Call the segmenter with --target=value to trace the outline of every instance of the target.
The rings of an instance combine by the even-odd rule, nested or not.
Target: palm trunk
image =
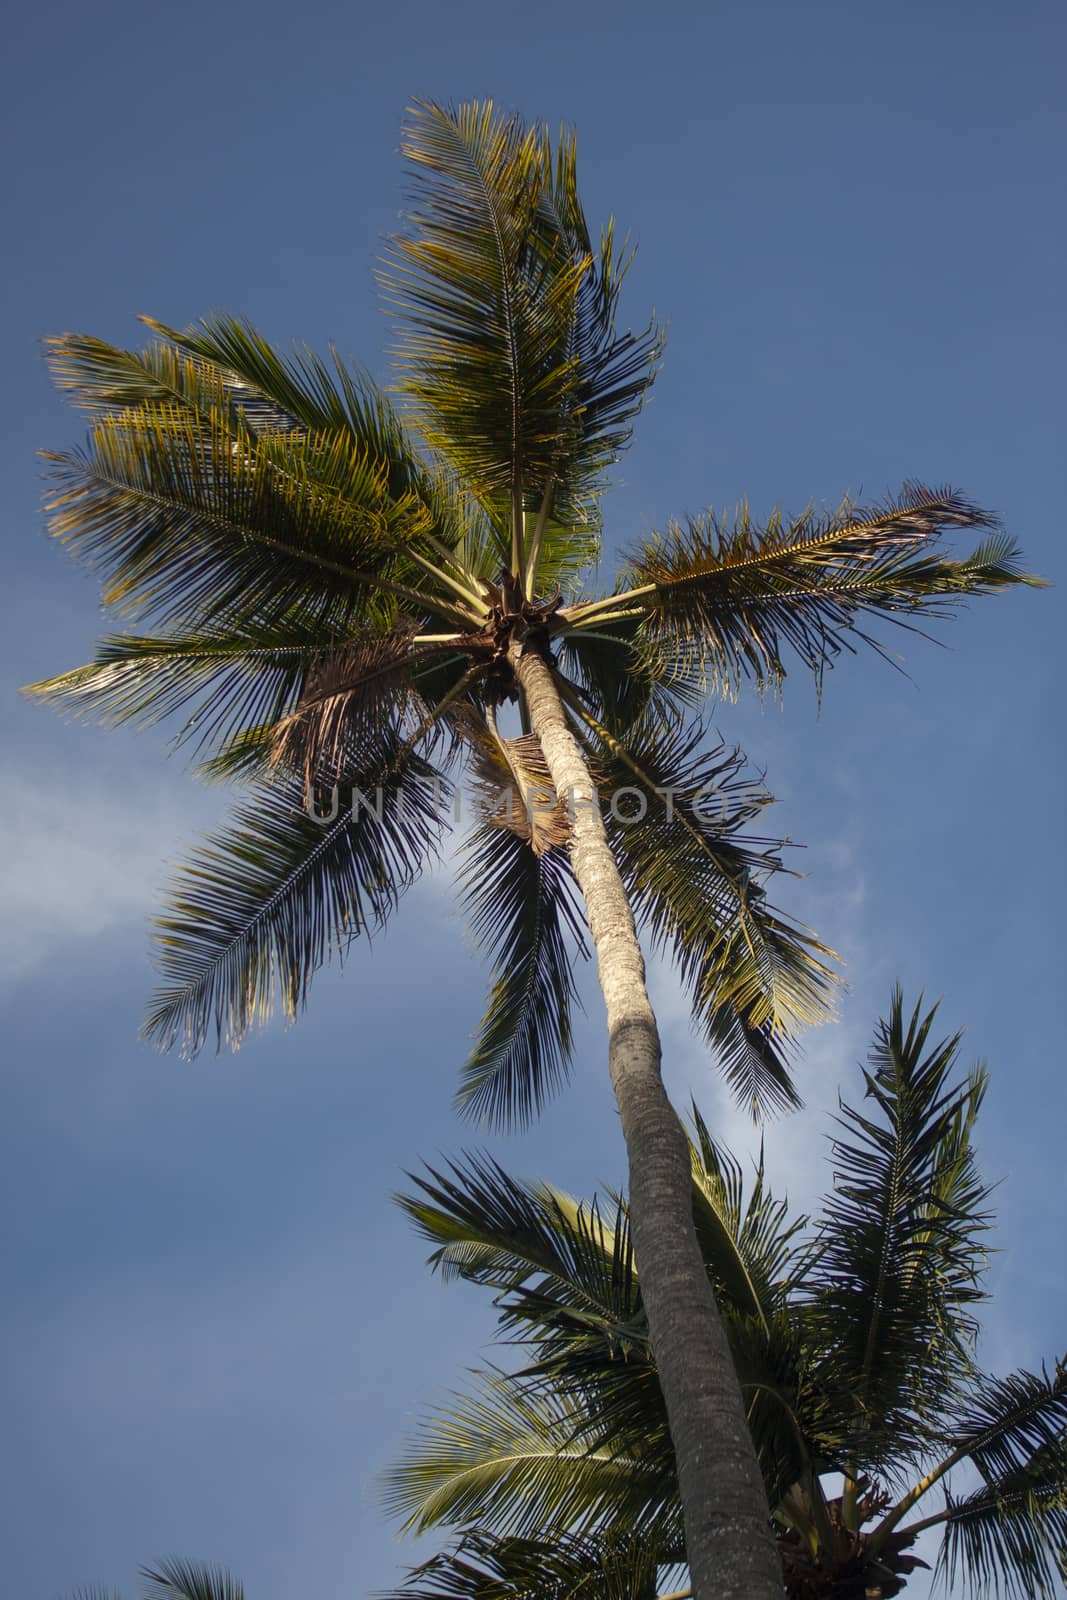
[[[767,1503],[728,1346],[698,1245],[692,1219],[690,1158],[684,1133],[662,1084],[658,1028],[647,993],[643,960],[625,887],[606,837],[587,763],[569,726],[549,665],[533,648],[513,648],[514,666],[557,794],[569,801],[572,817],[571,860],[585,902],[607,1012],[610,1070],[628,1153],[630,1215],[636,1263],[675,1453],[685,1523],[688,1560],[695,1600],[782,1600],[782,1568],[770,1532]]]

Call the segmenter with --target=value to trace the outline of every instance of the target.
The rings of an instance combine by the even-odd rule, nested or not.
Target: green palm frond
[[[620,740],[593,726],[609,749],[597,758],[600,793],[615,798],[604,822],[638,921],[656,949],[667,951],[690,996],[694,1017],[736,1096],[756,1115],[798,1103],[786,1056],[797,1029],[830,1016],[836,979],[830,964],[834,956],[815,936],[769,904],[763,882],[783,867],[780,842],[745,833],[771,799],[745,772],[743,755],[720,744],[708,751],[702,725],[666,726],[648,718]]]
[[[558,639],[561,670],[575,682],[592,714],[615,736],[623,739],[635,725],[649,719],[668,726],[679,721],[703,699],[704,691],[699,660],[665,643],[639,637],[640,621],[636,617],[603,624],[600,628],[568,629]]]
[[[429,1260],[447,1277],[459,1276],[493,1290],[501,1329],[530,1352],[521,1374],[581,1408],[575,1429],[599,1443],[640,1454],[647,1467],[670,1479],[673,1468],[665,1410],[656,1375],[634,1265],[624,1203],[616,1197],[606,1216],[596,1201],[582,1206],[546,1185],[521,1184],[490,1159],[468,1155],[461,1164],[413,1178],[417,1191],[397,1198],[422,1235],[437,1246]],[[693,1149],[694,1215],[749,1407],[750,1425],[770,1486],[786,1485],[810,1465],[803,1445],[814,1409],[812,1398],[798,1391],[796,1338],[781,1315],[795,1236],[804,1219],[788,1223],[784,1206],[770,1197],[760,1172],[745,1199],[739,1170],[712,1143],[700,1122],[701,1146]]]
[[[628,437],[628,420],[640,406],[658,345],[655,334],[616,336],[613,322],[622,272],[610,233],[594,254],[574,187],[574,139],[563,136],[555,165],[546,131],[499,114],[489,102],[451,109],[420,102],[410,110],[402,146],[417,175],[408,234],[394,239],[383,283],[402,320],[400,355],[405,386],[425,438],[492,509],[498,531],[498,556],[517,576],[536,569],[550,582],[572,567],[586,525],[584,560],[595,557],[599,527],[589,490]]]
[[[436,852],[444,823],[439,798],[447,788],[440,773],[419,756],[387,737],[363,758],[342,794],[335,792],[337,815],[326,823],[309,814],[303,785],[291,777],[261,788],[237,811],[233,827],[209,838],[176,876],[165,915],[157,919],[159,963],[164,982],[147,1016],[144,1033],[166,1049],[179,1042],[185,1054],[198,1053],[213,1026],[218,1038],[236,1046],[254,1021],[264,1020],[278,1003],[291,1019],[303,1004],[312,973],[334,952],[340,955],[359,932],[382,923],[402,893]]]
[[[623,1517],[645,1530],[666,1529],[677,1517],[664,1503],[664,1485],[660,1473],[650,1473],[645,1462],[592,1442],[586,1432],[576,1438],[575,1427],[584,1420],[572,1404],[501,1372],[487,1371],[477,1393],[456,1395],[450,1408],[432,1414],[385,1481],[384,1496],[388,1511],[405,1519],[403,1527],[419,1533],[433,1526],[462,1526],[479,1521],[501,1534],[529,1535],[551,1529],[590,1530],[602,1517]]]
[[[632,585],[613,598],[574,609],[568,620],[586,625],[621,610],[644,616],[647,633],[700,653],[710,687],[733,696],[747,677],[762,687],[780,684],[790,652],[818,678],[840,653],[869,644],[884,654],[884,648],[858,624],[863,617],[879,618],[906,625],[909,618],[942,616],[964,597],[1023,583],[1041,582],[1021,571],[1016,545],[994,531],[966,559],[950,559],[937,553],[948,528],[996,529],[996,519],[953,491],[910,484],[883,506],[863,509],[846,500],[834,514],[809,511],[791,523],[776,513],[764,528],[753,522],[745,506],[730,520],[711,514],[648,540],[631,559]]]
[[[591,236],[577,190],[577,151],[574,130],[562,128],[557,142],[555,171],[548,214],[549,247],[570,260],[587,263],[580,275],[569,337],[576,382],[570,401],[570,432],[563,449],[557,452],[553,482],[557,487],[554,504],[567,506],[562,523],[572,522],[590,503],[580,494],[600,488],[604,472],[629,444],[633,423],[652,384],[665,338],[652,319],[641,332],[618,333],[617,321],[621,291],[634,254],[627,240],[618,241],[614,221],[610,219],[595,243]]]
[[[268,431],[307,430],[359,440],[371,457],[385,466],[391,496],[398,501],[414,496],[429,514],[427,537],[434,549],[452,553],[451,570],[467,579],[492,579],[499,573],[500,561],[491,523],[477,499],[460,479],[431,466],[419,453],[387,395],[366,374],[347,365],[332,348],[329,364],[304,347],[286,358],[279,354],[250,324],[219,314],[181,332],[144,319],[178,348],[217,373],[234,405]]]
[[[359,607],[372,615],[399,593],[425,612],[466,621],[442,583],[426,582],[396,559],[426,520],[417,500],[392,501],[383,470],[349,440],[328,441],[317,454],[315,441],[288,443],[281,434],[257,440],[219,404],[206,419],[178,406],[145,406],[98,421],[84,450],[54,457],[56,490],[49,502],[52,534],[104,577],[104,602],[125,615],[146,615],[196,628],[228,615],[278,617],[296,608]]]
[[[448,1276],[456,1275],[494,1289],[500,1328],[529,1353],[519,1378],[575,1405],[575,1428],[600,1448],[608,1443],[623,1454],[636,1453],[667,1482],[673,1472],[665,1408],[652,1361],[647,1323],[641,1304],[628,1224],[619,1200],[605,1218],[597,1201],[582,1206],[547,1186],[520,1184],[487,1159],[468,1156],[462,1165],[414,1179],[420,1193],[399,1198],[423,1235],[439,1244],[430,1260]]]
[[[473,1531],[411,1572],[401,1587],[383,1600],[656,1600],[658,1567],[667,1564],[658,1542],[646,1538],[594,1535],[583,1537],[557,1532],[550,1541],[500,1537]]]
[[[553,847],[538,855],[518,834],[489,820],[480,824],[465,843],[459,890],[477,942],[493,962],[492,989],[474,1050],[463,1069],[457,1102],[465,1114],[498,1125],[520,1125],[528,1121],[565,1079],[570,1068],[572,1003],[577,999],[572,972],[574,956],[585,949],[573,882],[565,853]]]
[[[606,1221],[597,1205],[585,1207],[547,1184],[527,1184],[515,1179],[490,1158],[471,1154],[443,1171],[427,1168],[427,1175],[409,1174],[418,1193],[397,1196],[397,1202],[412,1219],[421,1235],[436,1246],[429,1261],[446,1279],[457,1276],[498,1291],[501,1316],[509,1327],[523,1318],[523,1287],[533,1281],[538,1306],[551,1291],[566,1308],[624,1326],[634,1320],[636,1291],[628,1229],[619,1208]]]
[[[841,1133],[834,1143],[834,1198],[823,1213],[806,1287],[815,1335],[820,1340],[819,1377],[851,1420],[852,1448],[862,1466],[878,1469],[888,1456],[900,1461],[928,1441],[921,1417],[931,1407],[934,1415],[970,1371],[976,1326],[972,1308],[980,1299],[989,1188],[977,1174],[969,1136],[987,1084],[985,1070],[977,1066],[960,1086],[950,1082],[959,1055],[960,1034],[928,1046],[936,1007],[923,1016],[920,1002],[906,1021],[899,987],[894,993],[889,1019],[880,1024],[864,1083],[876,1110],[870,1117],[841,1102]]]
[[[694,1136],[690,1140],[694,1203],[694,1220],[705,1263],[712,1275],[720,1305],[730,1306],[739,1314],[768,1326],[772,1317],[783,1309],[799,1275],[801,1256],[799,1241],[809,1219],[805,1216],[790,1217],[786,1201],[776,1200],[767,1183],[762,1148],[747,1195],[740,1163],[714,1141],[694,1101],[690,1109]]]
[[[458,487],[435,476],[416,451],[388,399],[366,374],[348,367],[333,350],[328,363],[305,348],[283,356],[247,321],[217,313],[182,332],[146,317],[141,320],[162,337],[143,351],[128,351],[83,335],[66,334],[45,341],[54,382],[72,403],[97,418],[144,405],[178,404],[208,418],[214,406],[224,401],[253,437],[282,433],[345,440],[385,467],[390,496],[396,501],[415,499],[429,511],[433,537],[438,544],[454,550],[466,533]]]
[[[145,1600],[244,1600],[243,1584],[222,1568],[195,1563],[179,1559],[168,1559],[159,1563],[156,1567],[143,1569]]]
[[[332,629],[328,620],[294,614],[270,622],[238,621],[228,628],[174,629],[155,635],[121,634],[104,636],[91,663],[27,687],[25,693],[73,718],[87,717],[108,726],[149,726],[185,712],[183,723],[174,736],[177,744],[193,738],[197,747],[224,745],[259,724],[271,726],[296,706],[309,670],[330,646]],[[346,628],[335,641],[338,645],[350,637]]]
[[[965,1497],[946,1496],[943,1540],[936,1573],[956,1590],[978,1597],[1003,1594],[1030,1600],[1060,1592],[1067,1579],[1067,1441],[1062,1431],[1056,1438],[1014,1468],[999,1474]]]
[[[943,1436],[943,1446],[953,1455],[970,1461],[988,1486],[1028,1469],[1038,1458],[1048,1464],[1058,1453],[1059,1469],[1067,1489],[1067,1358],[1062,1359],[1051,1375],[1044,1368],[1039,1375],[1023,1370],[1000,1379],[985,1375],[977,1382]]]

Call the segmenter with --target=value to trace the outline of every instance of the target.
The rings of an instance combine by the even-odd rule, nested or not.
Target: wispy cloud
[[[119,923],[139,921],[148,915],[180,835],[189,835],[193,808],[186,784],[172,794],[163,785],[138,787],[120,780],[111,786],[102,779],[59,777],[55,771],[15,772],[0,778],[0,845],[5,863],[4,913],[0,926],[0,984],[13,985],[51,958],[70,941],[90,939]]]

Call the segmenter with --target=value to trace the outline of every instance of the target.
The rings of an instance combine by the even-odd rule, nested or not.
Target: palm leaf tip
[[[563,134],[555,158],[546,129],[499,113],[490,101],[449,107],[421,101],[409,109],[402,149],[413,170],[413,198],[406,232],[393,239],[381,281],[402,325],[399,350],[407,398],[425,439],[471,484],[492,515],[498,554],[530,589],[558,581],[597,556],[599,531],[596,492],[606,467],[623,447],[651,379],[659,343],[657,331],[619,334],[615,327],[618,292],[626,264],[607,229],[598,251],[592,244],[575,188],[573,137]]]
[[[819,678],[840,654],[866,645],[885,657],[887,649],[865,629],[867,616],[911,628],[914,615],[941,616],[968,595],[989,593],[1021,583],[1040,586],[1042,581],[1023,571],[1018,548],[999,529],[999,520],[955,490],[908,483],[896,497],[866,509],[847,500],[832,514],[811,509],[792,521],[777,512],[761,527],[743,505],[731,519],[709,514],[650,538],[632,559],[634,602],[647,612],[644,627],[653,634],[702,651],[706,675],[722,692],[733,695],[746,677],[763,687],[781,685],[790,653]],[[988,535],[967,558],[953,558],[940,554],[941,539],[952,529],[984,530]]]
[[[244,1600],[243,1585],[224,1568],[173,1558],[161,1562],[155,1567],[141,1569],[145,1582],[145,1600]]]

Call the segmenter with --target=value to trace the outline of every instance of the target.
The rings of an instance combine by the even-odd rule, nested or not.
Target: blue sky
[[[136,344],[140,311],[177,325],[219,306],[252,317],[271,338],[336,344],[385,376],[388,330],[372,288],[373,261],[400,208],[399,120],[411,96],[491,96],[529,116],[577,123],[585,205],[594,220],[613,212],[640,243],[625,308],[636,324],[653,308],[671,324],[666,365],[605,510],[617,547],[670,516],[750,496],[755,511],[896,488],[907,476],[951,482],[1003,514],[1036,570],[1062,577],[1064,12],[1050,4],[600,4],[276,4],[23,6],[7,27],[2,108],[6,154],[4,517],[6,529],[2,955],[4,1300],[3,1540],[10,1593],[45,1600],[92,1581],[134,1592],[137,1563],[168,1552],[229,1563],[256,1600],[371,1593],[416,1558],[379,1512],[374,1481],[418,1413],[472,1364],[490,1321],[476,1292],[439,1286],[389,1198],[405,1168],[476,1143],[449,1103],[485,986],[442,872],[413,891],[386,937],[318,979],[305,1020],[252,1038],[235,1058],[161,1059],[135,1040],[149,973],[145,924],[166,866],[218,809],[159,740],[70,727],[19,700],[13,686],[85,660],[101,623],[94,585],[43,537],[36,449],[73,443],[81,426],[49,390],[37,339],[68,328]],[[821,715],[800,677],[787,685],[785,708],[722,707],[718,726],[767,769],[779,830],[807,844],[794,907],[847,957],[852,989],[840,1026],[811,1037],[798,1076],[810,1109],[770,1133],[772,1172],[803,1202],[825,1177],[824,1107],[857,1084],[856,1062],[894,978],[935,995],[994,1073],[979,1142],[986,1173],[1002,1181],[985,1359],[999,1370],[1057,1354],[1063,1343],[1062,803],[1061,590],[993,598],[907,651],[908,678],[862,656],[830,674]],[[599,998],[589,992],[574,1084],[528,1135],[488,1141],[514,1168],[584,1190],[621,1176],[621,1144],[607,1089]],[[753,1142],[688,1030],[669,972],[653,970],[673,1091],[691,1090],[740,1150]]]

